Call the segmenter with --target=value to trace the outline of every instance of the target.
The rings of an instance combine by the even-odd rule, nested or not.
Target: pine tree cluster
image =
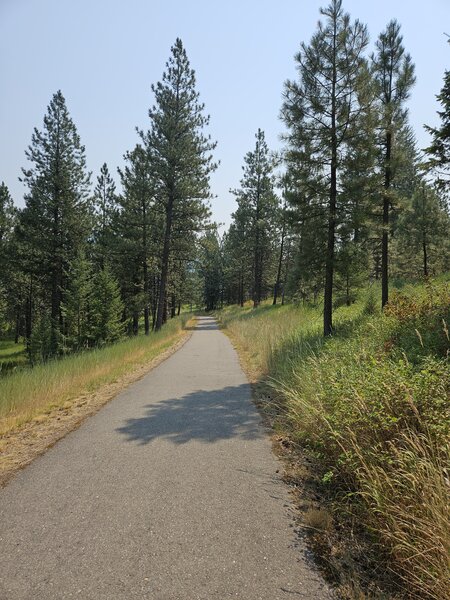
[[[374,53],[368,54],[368,28],[345,12],[341,0],[330,0],[309,43],[302,43],[295,59],[298,77],[285,83],[280,117],[285,125],[283,153],[276,155],[269,150],[263,130],[257,129],[254,148],[245,155],[239,188],[230,190],[237,202],[229,229],[220,236],[218,226],[210,221],[210,175],[217,167],[212,155],[216,144],[204,133],[209,123],[196,88],[196,80],[181,40],[176,40],[161,81],[153,86],[154,104],[149,110],[149,129],[139,131],[136,146],[124,154],[125,166],[118,170],[122,191],[118,191],[106,164],[102,166],[93,192],[83,147],[60,90],[50,102],[42,130],[34,129],[22,179],[27,188],[23,210],[15,209],[6,185],[0,185],[0,334],[25,339],[31,361],[113,342],[122,336],[159,330],[167,319],[180,313],[183,304],[213,310],[225,304],[251,301],[254,307],[271,297],[273,304],[287,301],[324,301],[324,335],[333,333],[333,308],[341,303],[352,304],[358,289],[371,280],[381,280],[381,306],[389,301],[389,279],[429,277],[450,270],[449,174],[450,170],[450,72],[445,73],[443,87],[439,95],[441,127],[426,127],[432,138],[430,147],[420,153],[408,119],[406,104],[415,81],[414,64],[404,47],[399,24],[393,19],[376,40]]]

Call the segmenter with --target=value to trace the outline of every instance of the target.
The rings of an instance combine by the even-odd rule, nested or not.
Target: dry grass
[[[170,321],[160,332],[125,340],[104,348],[88,351],[6,375],[0,379],[0,435],[4,435],[36,419],[43,419],[55,409],[86,393],[91,393],[105,385],[116,380],[129,370],[152,359],[173,344],[182,333],[187,317],[181,317]]]

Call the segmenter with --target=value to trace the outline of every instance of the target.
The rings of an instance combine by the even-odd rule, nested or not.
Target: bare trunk
[[[283,219],[280,250],[279,258],[277,276],[274,291],[273,305],[277,305],[277,299],[279,291],[281,279],[282,266],[284,246],[285,230],[285,216],[283,211]]]
[[[388,301],[388,247],[389,225],[389,212],[390,206],[389,195],[389,191],[391,184],[391,157],[392,137],[389,130],[386,136],[385,175],[384,187],[383,206],[383,221],[382,244],[381,267],[382,291],[382,306],[383,308]]]
[[[166,210],[166,226],[165,230],[163,251],[162,258],[162,266],[157,315],[155,329],[156,331],[160,330],[162,325],[166,320],[167,313],[166,300],[166,290],[168,277],[171,234],[174,198],[172,193],[170,193]]]
[[[334,38],[333,77],[331,94],[332,99],[331,116],[331,158],[330,181],[329,199],[328,222],[328,233],[326,257],[325,287],[324,292],[324,335],[327,336],[331,335],[333,330],[332,313],[333,289],[334,261],[335,238],[336,216],[337,184],[337,144],[336,121],[336,80],[337,76],[335,60],[336,28],[335,23]]]

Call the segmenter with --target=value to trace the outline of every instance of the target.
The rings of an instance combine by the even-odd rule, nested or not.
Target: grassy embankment
[[[371,293],[352,306],[338,309],[335,316],[336,330],[334,337],[325,341],[321,335],[321,314],[317,308],[288,306],[282,307],[263,306],[258,309],[230,307],[218,314],[240,352],[249,372],[272,387],[267,410],[275,412],[275,426],[289,436],[292,445],[315,456],[322,492],[331,502],[332,519],[313,518],[314,526],[331,530],[320,534],[321,544],[329,548],[328,564],[342,584],[340,592],[348,597],[375,597],[362,593],[358,581],[373,580],[380,574],[388,575],[395,597],[442,600],[447,597],[450,578],[450,519],[448,507],[450,456],[450,376],[449,363],[450,285],[442,282],[408,287],[394,294],[384,314],[378,312]],[[363,545],[354,539],[354,553],[376,571],[364,572],[340,561],[332,541],[342,522],[363,534]]]
[[[80,353],[30,368],[22,369],[0,377],[0,435],[6,434],[19,428],[30,421],[44,417],[59,407],[69,407],[72,400],[83,394],[94,392],[103,386],[113,382],[128,372],[155,358],[181,339],[184,328],[191,315],[186,314],[171,320],[157,333],[152,333],[147,337],[143,335],[121,341],[113,345]]]

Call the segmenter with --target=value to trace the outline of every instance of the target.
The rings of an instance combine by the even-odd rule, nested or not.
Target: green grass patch
[[[0,340],[0,376],[5,373],[16,367],[25,365],[27,361],[25,346],[23,343],[15,343],[14,340],[6,339],[8,340]]]

